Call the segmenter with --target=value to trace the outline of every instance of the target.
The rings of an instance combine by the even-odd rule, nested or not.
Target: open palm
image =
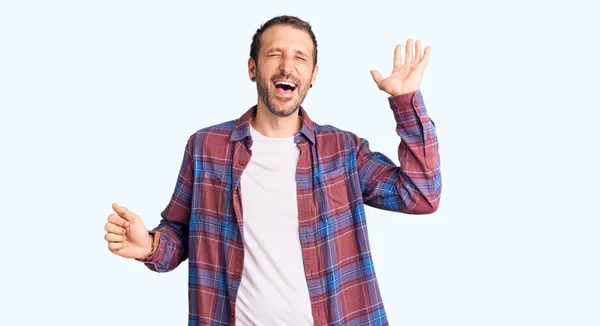
[[[418,39],[415,43],[416,50],[413,55],[413,40],[409,39],[406,43],[405,52],[405,63],[402,62],[401,44],[397,45],[394,52],[394,66],[391,75],[384,79],[380,73],[375,70],[371,70],[372,77],[379,88],[392,96],[408,93],[418,89],[422,80],[423,72],[428,62],[431,47],[427,46],[424,51],[424,55],[422,52],[421,43]]]

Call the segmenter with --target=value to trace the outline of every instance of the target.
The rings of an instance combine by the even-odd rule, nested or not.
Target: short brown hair
[[[313,33],[311,25],[307,22],[299,18],[294,16],[283,15],[281,16],[277,16],[269,20],[260,26],[257,30],[253,37],[250,50],[250,56],[257,65],[258,63],[258,54],[260,50],[260,39],[264,31],[268,28],[275,25],[288,25],[298,29],[303,30],[307,32],[311,38],[314,47],[313,58],[314,59],[313,68],[317,63],[317,42],[315,34]]]

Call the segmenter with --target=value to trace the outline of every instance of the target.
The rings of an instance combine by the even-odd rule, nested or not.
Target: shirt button
[[[215,185],[219,185],[221,184],[221,180],[218,178],[217,178],[213,180],[213,182]]]
[[[236,278],[234,279],[239,279],[237,280],[241,279],[241,274],[239,273],[235,273],[234,277]]]
[[[235,315],[234,311],[233,313],[232,311],[230,314],[231,317],[234,317]]]
[[[247,163],[245,159],[240,159],[239,161],[239,165],[243,166],[247,164],[245,163]]]
[[[432,137],[431,134],[427,134],[427,138],[429,141]]]
[[[419,106],[419,102],[415,100],[416,101],[413,101],[414,106],[418,107]]]

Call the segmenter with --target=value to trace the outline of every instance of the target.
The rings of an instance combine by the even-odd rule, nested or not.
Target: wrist
[[[160,235],[159,231],[154,233],[148,233],[149,243],[146,247],[144,245],[143,256],[141,257],[136,258],[139,260],[145,260],[155,253],[155,252],[158,247],[158,243]]]
[[[408,89],[406,90],[402,90],[390,92],[390,96],[395,97],[401,95],[412,93],[416,91],[418,89]]]
[[[148,233],[151,238],[151,246],[146,257],[147,258],[153,254],[155,253],[158,248],[158,244],[160,239],[160,232],[156,231],[152,233]]]

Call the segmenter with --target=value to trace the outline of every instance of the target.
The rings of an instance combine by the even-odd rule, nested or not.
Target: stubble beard
[[[257,90],[259,97],[267,107],[270,112],[276,116],[281,117],[286,117],[291,115],[298,110],[300,106],[303,102],[307,94],[309,88],[302,83],[298,87],[296,96],[285,103],[276,107],[273,100],[277,98],[276,92],[273,88],[273,80],[276,78],[269,79],[265,79],[263,75],[257,70]],[[279,76],[274,76],[278,78]]]

